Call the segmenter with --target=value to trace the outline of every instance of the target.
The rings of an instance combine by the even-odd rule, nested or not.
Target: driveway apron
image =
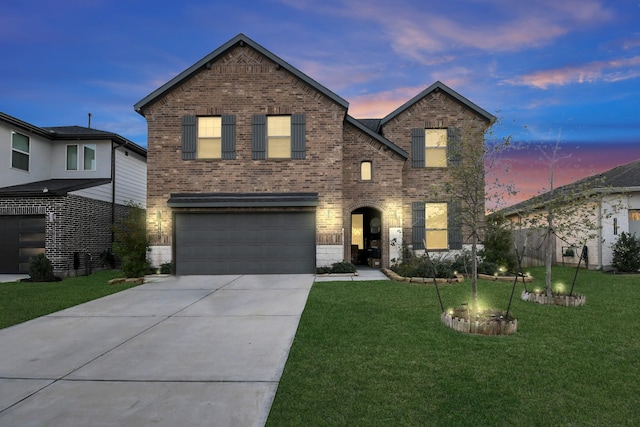
[[[155,278],[143,285],[21,324],[0,330],[0,426],[216,426],[261,426],[265,424],[298,324],[314,279],[314,275],[240,275],[236,276],[190,276]]]

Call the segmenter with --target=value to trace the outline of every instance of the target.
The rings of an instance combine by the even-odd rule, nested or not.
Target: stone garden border
[[[521,295],[521,300],[547,305],[552,305],[572,307],[578,307],[586,304],[586,296],[574,294],[575,295],[556,295],[548,296],[544,293],[539,293],[523,291]]]
[[[518,323],[517,319],[510,320],[502,319],[498,319],[486,321],[470,321],[464,318],[456,317],[449,313],[443,312],[441,315],[441,321],[447,326],[459,332],[482,335],[509,335],[516,332]]]
[[[497,281],[512,282],[515,280],[516,276],[504,276],[490,275],[478,273],[478,278],[491,281]],[[535,279],[531,276],[518,276],[518,281],[520,282],[524,278],[525,283],[526,282],[531,282]]]
[[[433,284],[435,278],[411,277],[407,277],[401,276],[389,269],[384,269],[384,268],[380,270],[392,280],[396,281],[412,283],[429,284]],[[445,283],[456,283],[464,281],[464,276],[458,273],[455,278],[436,278],[436,283],[440,284]]]

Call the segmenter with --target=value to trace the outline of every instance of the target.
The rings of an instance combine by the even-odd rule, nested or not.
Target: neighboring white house
[[[109,250],[113,242],[113,224],[127,212],[127,203],[132,202],[144,207],[146,203],[146,149],[116,134],[95,129],[77,126],[59,127],[37,127],[0,111],[0,205],[0,273],[27,273],[30,258],[44,252],[53,263],[56,274],[65,275],[79,263],[83,266],[98,266],[100,254]]]
[[[545,193],[528,200],[507,208],[500,212],[511,221],[525,223],[525,217],[533,215],[540,215],[546,201],[553,198],[558,192],[569,191],[573,188],[588,188],[596,197],[591,197],[589,202],[584,205],[584,213],[590,217],[597,226],[595,237],[586,241],[588,267],[594,269],[601,269],[608,270],[612,268],[613,252],[612,248],[621,233],[626,232],[640,237],[640,160],[637,160],[558,188],[551,192]],[[577,264],[582,247],[574,248],[574,257],[564,255],[572,242],[562,240],[556,236],[554,258],[555,263]],[[532,258],[532,252],[525,255]]]

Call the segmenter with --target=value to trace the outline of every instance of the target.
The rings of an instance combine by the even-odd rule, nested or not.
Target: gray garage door
[[[26,215],[24,216],[0,216],[0,273],[16,273],[29,274],[29,263],[31,258],[45,252],[45,219],[44,215]]]
[[[274,274],[313,273],[315,269],[315,212],[263,212],[259,213],[180,213],[175,215],[175,253],[176,274],[183,275],[210,274]]]

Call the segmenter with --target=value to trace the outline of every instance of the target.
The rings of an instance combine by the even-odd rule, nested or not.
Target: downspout
[[[115,188],[115,176],[116,166],[115,157],[116,143],[112,140],[111,165],[111,177],[112,189],[111,212],[111,246],[112,248],[115,240],[115,229],[114,231],[115,223],[115,197],[116,193]]]

